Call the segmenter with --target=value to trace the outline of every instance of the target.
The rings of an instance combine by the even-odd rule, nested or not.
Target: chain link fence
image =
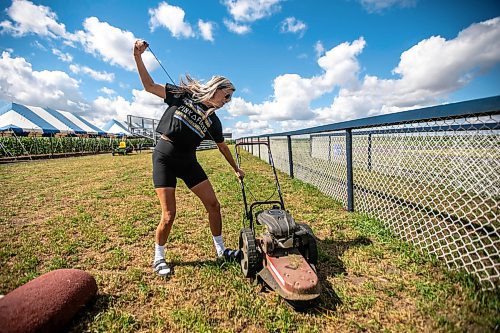
[[[269,140],[276,168],[292,176],[311,184],[342,203],[347,209],[362,212],[381,221],[394,233],[420,250],[443,261],[451,269],[464,270],[476,276],[485,289],[499,288],[500,283],[500,100],[498,97],[492,112],[434,117],[421,120],[397,121],[390,123],[374,122],[361,128],[344,126],[342,130],[316,132],[312,128],[309,133],[296,135],[292,132],[259,138]],[[260,154],[257,147],[248,145],[247,150],[267,161],[267,154]],[[397,120],[397,115],[390,118]]]

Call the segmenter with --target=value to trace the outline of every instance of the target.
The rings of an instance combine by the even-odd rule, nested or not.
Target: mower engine
[[[297,225],[289,213],[280,209],[269,209],[257,213],[256,218],[257,224],[266,226],[266,231],[262,235],[262,240],[261,247],[263,251],[268,254],[273,254],[277,249],[277,252],[292,248],[297,244],[294,236],[297,229]]]

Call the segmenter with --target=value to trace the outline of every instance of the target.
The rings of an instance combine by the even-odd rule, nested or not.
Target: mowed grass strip
[[[13,164],[0,166],[0,294],[5,294],[39,275],[58,268],[78,268],[90,273],[97,279],[99,290],[97,299],[76,317],[68,330],[75,332],[87,331],[98,332],[351,332],[356,331],[431,332],[493,331],[499,328],[500,298],[497,292],[482,292],[473,279],[462,274],[446,272],[439,264],[420,255],[410,246],[399,241],[377,221],[358,214],[347,213],[339,204],[313,187],[279,173],[286,206],[296,220],[309,223],[319,239],[319,275],[323,288],[321,302],[316,309],[303,313],[296,312],[275,294],[253,284],[241,275],[238,264],[216,262],[206,213],[200,201],[179,181],[177,191],[177,216],[167,248],[167,258],[175,264],[175,273],[167,282],[157,278],[151,268],[154,233],[160,214],[160,208],[151,181],[151,153],[126,156],[101,155]],[[199,152],[198,157],[212,182],[222,206],[225,242],[228,247],[237,247],[243,214],[243,205],[240,188],[231,169],[217,150]],[[244,152],[242,160],[250,200],[276,197],[272,172],[267,164]]]

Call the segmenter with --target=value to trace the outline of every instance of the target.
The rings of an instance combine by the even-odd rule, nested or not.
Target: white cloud
[[[234,33],[242,35],[251,32],[251,28],[249,24],[260,19],[270,16],[281,9],[280,4],[281,0],[224,0],[223,2],[232,17],[232,20],[224,19],[224,23],[228,30]]]
[[[66,62],[72,62],[73,60],[73,58],[71,54],[67,53],[65,53],[57,49],[53,48],[52,51],[52,53],[58,57],[61,61]]]
[[[38,6],[29,1],[23,0],[14,0],[9,8],[6,9],[6,13],[12,21],[6,20],[0,23],[1,31],[13,34],[15,36],[23,36],[31,33],[50,38],[57,38],[61,37],[71,41],[77,40],[75,36],[67,32],[64,24],[57,22],[57,15],[48,7],[40,5]]]
[[[224,4],[235,21],[242,22],[253,22],[262,18],[270,16],[281,9],[279,4],[281,0],[225,0]]]
[[[160,118],[164,111],[166,106],[162,99],[154,95],[143,90],[132,89],[132,101],[130,102],[121,96],[107,97],[100,96],[92,102],[93,108],[93,115],[87,117],[93,117],[93,122],[104,124],[110,120],[115,119],[123,121],[127,120],[127,115],[133,115],[150,118],[160,119]]]
[[[307,28],[306,24],[299,20],[298,20],[294,17],[289,17],[287,18],[281,22],[280,31],[284,33],[292,33],[299,34],[301,37]]]
[[[38,41],[36,40],[32,42],[31,45],[41,50],[46,51],[47,51],[47,48]]]
[[[110,73],[97,71],[90,68],[86,66],[81,66],[72,64],[69,67],[72,72],[76,74],[82,73],[86,74],[90,76],[94,79],[98,81],[102,81],[113,82],[114,80],[114,73]]]
[[[246,101],[240,97],[234,97],[227,105],[226,107],[228,111],[229,114],[236,117],[237,116],[247,115],[245,116],[253,115],[257,115],[259,114],[259,110],[251,103]]]
[[[275,78],[274,83],[274,94],[271,100],[266,101],[260,104],[255,104],[245,101],[241,98],[234,98],[228,107],[228,112],[233,115],[250,115],[252,119],[273,120],[306,120],[316,116],[310,107],[310,102],[326,93],[331,92],[335,86],[348,85],[354,85],[356,82],[356,75],[359,70],[359,65],[356,57],[362,50],[365,44],[364,38],[361,38],[351,43],[344,43],[337,46],[328,51],[324,56],[318,59],[318,64],[325,71],[320,75],[309,78],[303,78],[297,74],[284,74]]]
[[[397,6],[404,8],[409,7],[415,7],[418,0],[358,0],[365,9],[370,13],[380,13],[385,9],[390,7]]]
[[[148,12],[150,16],[149,25],[151,32],[155,31],[158,27],[163,27],[170,31],[171,35],[175,38],[179,39],[184,38],[189,38],[201,36],[205,40],[213,42],[214,41],[213,32],[215,25],[213,22],[207,22],[199,18],[197,25],[199,32],[196,33],[189,22],[185,21],[186,12],[180,7],[168,4],[167,2],[161,2],[157,8],[150,8]]]
[[[127,83],[120,82],[118,83],[120,88],[125,89],[129,89],[130,87],[131,86]]]
[[[313,127],[318,125],[318,121],[316,119],[313,119],[309,120],[287,120],[281,121],[276,123],[276,131],[281,132],[291,131],[301,129]]]
[[[132,55],[132,50],[133,44],[137,38],[131,32],[122,30],[112,26],[105,22],[101,22],[95,17],[87,18],[83,23],[84,31],[79,31],[73,34],[66,31],[64,24],[57,22],[57,15],[48,7],[37,5],[25,0],[15,0],[7,10],[7,13],[12,21],[7,20],[0,23],[1,33],[10,33],[16,36],[22,36],[31,33],[36,34],[42,37],[57,39],[63,39],[64,44],[74,47],[75,42],[80,42],[84,47],[85,51],[101,58],[110,64],[119,66],[130,71],[135,71],[135,64]],[[152,54],[148,51],[143,54],[144,61],[149,70],[153,70],[158,66]]]
[[[101,92],[107,95],[113,95],[117,93],[113,90],[113,89],[105,87],[101,87],[103,88],[99,89],[99,92]]]
[[[34,71],[30,63],[21,57],[12,58],[10,52],[3,52],[0,61],[0,99],[3,99],[25,104],[37,106],[44,106],[81,113],[89,108],[88,104],[84,101],[79,90],[79,86],[78,81],[72,78],[65,73],[60,71]]]
[[[268,121],[260,120],[255,121],[247,122],[238,121],[232,128],[227,128],[225,132],[231,132],[234,137],[239,137],[253,135],[257,133],[263,134],[268,133],[272,133],[273,129],[270,125]]]
[[[400,62],[392,72],[401,76],[397,79],[381,79],[374,76],[366,75],[357,89],[341,89],[330,107],[315,111],[319,118],[331,121],[350,119],[394,112],[431,105],[444,101],[450,93],[463,87],[474,78],[500,63],[500,17],[472,25],[460,32],[456,38],[449,40],[434,36],[422,41],[403,53]]]
[[[165,2],[161,2],[156,9],[149,9],[150,20],[149,23],[151,31],[153,31],[159,27],[164,27],[168,29],[171,33],[173,37],[178,38],[187,38],[195,36],[194,32],[190,24],[184,21],[185,13],[183,9],[179,7],[170,5]]]
[[[324,54],[325,50],[325,49],[321,41],[317,41],[314,47],[316,55],[317,59],[318,58]]]
[[[472,25],[460,32],[456,38],[449,40],[436,36],[423,40],[402,54],[399,63],[392,72],[400,77],[392,79],[385,79],[370,75],[359,78],[360,66],[357,58],[365,46],[363,37],[350,43],[346,42],[336,46],[324,53],[317,63],[322,70],[321,74],[308,78],[304,78],[296,74],[283,74],[274,79],[274,94],[272,98],[259,104],[250,103],[241,98],[234,98],[228,108],[231,115],[248,115],[251,122],[265,120],[274,120],[273,127],[277,130],[279,125],[286,129],[302,128],[422,107],[444,102],[450,93],[463,87],[477,76],[482,74],[500,63],[500,16],[493,19]],[[339,88],[338,94],[332,97],[332,105],[314,109],[310,107],[311,101],[332,92],[335,87]]]
[[[238,34],[242,35],[250,32],[251,30],[250,26],[243,24],[239,24],[235,22],[225,19],[224,18],[224,23],[228,30],[237,34]]]
[[[472,78],[498,64],[500,57],[500,16],[493,19],[472,25],[459,33],[455,39],[447,40],[439,36],[434,36],[419,43],[403,53],[398,66],[394,69],[394,73],[401,75],[403,81],[409,89],[423,89],[440,94],[455,90],[468,83]]]
[[[359,38],[351,43],[345,42],[325,52],[323,56],[318,59],[317,64],[325,71],[322,75],[312,78],[313,84],[320,89],[320,94],[331,91],[334,85],[345,86],[349,86],[357,84],[357,77],[360,67],[356,57],[361,53],[366,43],[363,37]]]
[[[86,18],[83,24],[85,31],[78,31],[78,36],[86,52],[99,56],[105,61],[113,65],[116,65],[130,71],[136,71],[136,66],[132,54],[133,43],[138,39],[131,32],[122,30],[112,26],[105,22],[101,22],[95,17]],[[143,59],[146,66],[150,71],[154,70],[158,66],[152,54],[147,50],[143,55]]]
[[[198,20],[198,26],[201,35],[204,40],[212,41],[213,42],[214,40],[213,35],[214,23],[212,22],[204,22],[202,19]]]

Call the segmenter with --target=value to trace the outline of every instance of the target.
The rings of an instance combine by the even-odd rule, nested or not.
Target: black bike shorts
[[[159,139],[152,156],[153,164],[153,182],[155,188],[162,188],[167,187],[176,188],[177,178],[181,178],[190,189],[208,178],[206,174],[196,158],[195,152],[185,153],[178,153],[172,142],[161,139]]]

